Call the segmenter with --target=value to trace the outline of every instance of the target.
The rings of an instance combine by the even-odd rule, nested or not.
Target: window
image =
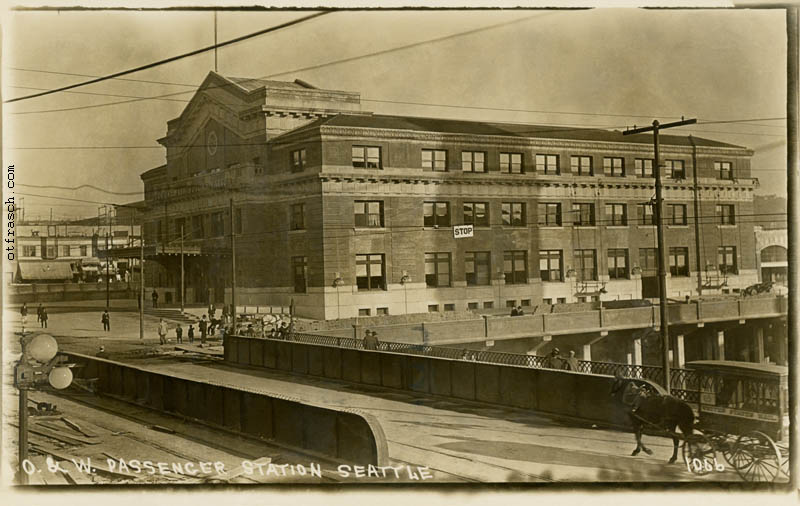
[[[264,167],[261,163],[261,158],[258,156],[252,158],[252,163],[254,167],[254,173],[255,175],[259,175],[263,174]]]
[[[665,160],[665,165],[667,177],[674,179],[685,179],[686,175],[685,173],[684,160]]]
[[[191,237],[194,239],[202,239],[204,236],[204,221],[202,215],[197,215],[192,217],[192,232]]]
[[[593,249],[580,249],[574,251],[574,261],[577,278],[580,281],[597,280],[596,257],[596,251]]]
[[[592,176],[593,174],[592,157],[588,156],[571,156],[571,172],[575,175],[588,176]]]
[[[523,299],[520,301],[520,305],[523,307],[530,307],[531,305],[531,299]]]
[[[307,289],[306,281],[307,279],[307,257],[303,256],[292,257],[292,268],[294,284],[294,293],[306,293]]]
[[[732,204],[717,204],[716,207],[716,214],[719,219],[719,223],[723,225],[735,225],[735,206]]]
[[[666,209],[667,213],[667,223],[671,225],[687,225],[686,208],[686,204],[669,204]]]
[[[112,235],[114,236],[112,237],[128,237],[128,231],[126,230],[115,230]]]
[[[761,260],[762,264],[769,262],[787,262],[788,256],[788,250],[784,247],[777,245],[772,245],[774,246],[769,246],[761,250]]]
[[[538,203],[538,222],[540,226],[562,226],[561,203]]]
[[[85,245],[81,245],[80,248],[80,256],[87,256],[88,252],[88,247]]]
[[[613,226],[627,226],[627,206],[623,203],[611,203],[606,205],[606,213],[608,221],[608,225]]]
[[[523,284],[527,283],[527,251],[504,251],[504,272],[505,284]]]
[[[440,150],[422,149],[422,166],[424,170],[441,171],[447,171],[447,150]]]
[[[296,204],[292,204],[291,209],[291,230],[301,230],[305,229],[305,203],[298,203]]]
[[[733,177],[732,170],[732,166],[731,162],[714,162],[714,169],[717,174],[719,179],[727,180],[731,180]]]
[[[517,307],[517,303],[516,300],[509,299],[511,300],[506,300],[506,307],[509,308],[513,308]]]
[[[57,250],[55,246],[46,246],[46,258],[57,258]]]
[[[560,304],[565,304],[566,302],[566,297],[558,297],[557,299],[557,303]]]
[[[234,216],[234,234],[242,234],[243,231],[242,210],[241,208],[236,208]]]
[[[439,311],[439,307],[438,304],[432,304],[428,305],[428,312],[431,313],[437,312]]]
[[[574,226],[595,226],[595,212],[593,203],[573,203],[572,210],[574,217]]]
[[[685,277],[689,276],[688,257],[688,248],[684,247],[669,247],[669,267],[671,276],[676,277],[680,276]]]
[[[25,257],[36,257],[36,246],[23,246],[22,249],[22,256]],[[82,247],[85,251],[86,246],[82,246]]]
[[[653,168],[653,159],[648,159],[636,158],[635,161],[635,175],[638,177],[654,177]]]
[[[389,313],[388,307],[379,307],[377,308],[376,309],[376,314],[379,316],[388,315]]]
[[[384,261],[384,255],[380,254],[361,254],[356,256],[356,282],[358,290],[385,290]]]
[[[483,302],[483,308],[486,309],[491,309],[495,306],[493,306],[493,301],[487,301]]]
[[[378,169],[382,168],[381,161],[381,147],[361,146],[352,146],[352,164],[354,168],[371,168]]]
[[[558,282],[563,280],[562,263],[562,250],[539,250],[540,274],[541,281]]]
[[[71,256],[70,250],[70,246],[66,245],[62,245],[64,246],[61,246],[61,256],[63,257],[67,257]]]
[[[291,172],[299,172],[303,171],[306,165],[306,149],[299,149],[291,152]],[[354,167],[355,165],[355,150],[354,152]]]
[[[551,298],[542,298],[543,304],[550,305],[554,304],[553,303],[553,299]]]
[[[499,164],[501,173],[523,173],[523,167],[522,162],[523,158],[521,153],[500,153]]]
[[[643,225],[656,225],[653,209],[653,205],[650,203],[641,203],[637,205],[637,220],[638,224]]]
[[[436,287],[446,287],[450,286],[451,278],[451,272],[450,253],[425,253],[425,278],[427,287],[435,288]]]
[[[449,203],[443,202],[424,202],[423,208],[424,210],[424,227],[450,227],[450,222]]]
[[[608,271],[610,279],[629,279],[628,268],[628,249],[608,249]]]
[[[536,171],[546,174],[552,174],[556,175],[560,173],[559,168],[558,159],[558,155],[536,154]]]
[[[445,304],[444,305],[444,311],[446,312],[450,311],[449,312],[455,311],[455,304],[451,303],[447,303]]]
[[[604,157],[604,175],[612,177],[621,177],[625,176],[624,169],[624,159],[620,157]]]
[[[219,211],[211,214],[211,237],[219,237],[224,235],[224,215],[223,211]]]
[[[655,275],[657,273],[658,265],[657,248],[639,248],[639,258],[640,268],[642,271],[642,276],[646,277]]]
[[[380,228],[384,226],[383,201],[354,201],[355,227],[364,228]]]
[[[485,161],[486,154],[483,152],[462,151],[462,172],[470,172],[481,173],[486,172]]]
[[[371,314],[371,310],[368,308],[359,308],[358,312],[359,316],[370,316]]]
[[[470,310],[475,310],[479,309],[479,303],[475,302],[468,302],[467,305],[467,309]]]
[[[526,226],[526,220],[525,203],[516,202],[501,203],[502,224],[505,226]]]
[[[488,203],[466,202],[464,204],[464,224],[471,224],[477,226],[489,226]]]
[[[718,269],[721,274],[736,274],[738,273],[736,257],[736,246],[722,246],[718,248]]]
[[[466,252],[465,257],[465,269],[467,286],[481,286],[490,284],[491,265],[490,262],[490,252]]]

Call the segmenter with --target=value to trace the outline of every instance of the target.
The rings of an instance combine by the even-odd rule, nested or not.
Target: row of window
[[[158,220],[155,222],[155,232],[157,240],[165,242],[171,240],[180,238],[182,232],[184,239],[199,239],[221,237],[225,235],[225,228],[227,217],[225,211],[216,211],[209,214],[175,218],[173,223],[174,225],[174,234],[169,234],[168,228],[164,226],[165,220]],[[237,235],[242,233],[242,211],[240,207],[234,210],[234,231]]]
[[[358,290],[386,290],[385,254],[358,254],[356,258],[356,283]],[[426,286],[430,288],[452,287],[452,252],[426,252],[424,257]],[[464,259],[465,275],[467,286],[487,286],[491,284],[492,265],[491,252],[485,251],[465,252]],[[510,250],[503,253],[502,270],[505,284],[526,284],[528,280],[528,256],[526,250]],[[545,282],[565,282],[563,250],[539,250],[539,278]],[[573,255],[573,276],[580,281],[598,281],[597,253],[596,249],[577,249]],[[628,249],[622,248],[607,249],[607,267],[609,280],[630,279],[631,274]],[[690,273],[688,247],[670,247],[668,253],[669,271],[672,277],[688,277]],[[720,246],[718,250],[717,267],[721,274],[738,274],[736,246]],[[307,256],[292,257],[292,268],[295,292],[306,293]],[[642,276],[655,276],[658,264],[656,248],[639,248],[639,263]]]
[[[381,228],[385,226],[383,200],[368,201],[356,200],[354,204],[354,223],[356,228]],[[423,227],[450,227],[453,223],[450,202],[423,202]],[[493,224],[490,219],[490,206],[488,202],[464,202],[462,208],[462,223],[487,227]],[[526,202],[502,202],[500,206],[501,212],[500,224],[504,226],[527,226]],[[561,227],[564,223],[561,202],[544,202],[538,204],[538,225],[542,226]],[[572,203],[572,225],[579,226],[594,226],[597,224],[595,203]],[[610,226],[629,226],[628,211],[628,203],[606,203],[605,208],[606,219],[604,224]],[[665,209],[665,223],[669,225],[687,225],[687,204],[666,204]],[[735,225],[735,206],[731,204],[717,204],[716,209],[716,219],[718,224],[727,225]],[[291,205],[291,230],[305,229],[306,212],[304,202]],[[650,203],[636,204],[637,213],[636,224],[643,225],[655,225],[653,207]]]
[[[52,258],[78,256],[84,257],[88,255],[88,245],[71,246],[69,245],[55,246],[46,246],[44,253],[41,246],[30,246],[22,245],[22,258],[28,258],[33,257]],[[77,255],[73,255],[73,253],[78,253]]]
[[[532,167],[526,167],[524,154],[520,152],[500,152],[497,159],[497,167],[500,173],[513,174],[523,174],[527,172],[533,172],[550,175],[561,175],[560,154],[535,154]],[[352,164],[353,168],[383,169],[382,148],[378,146],[354,145],[352,149]],[[436,149],[421,149],[422,170],[441,172],[448,172],[448,150]],[[461,171],[471,173],[486,173],[488,169],[488,157],[486,151],[461,151]],[[609,177],[624,177],[631,175],[631,171],[622,157],[603,157],[602,174]],[[594,157],[586,155],[574,155],[570,157],[571,174],[585,176],[599,175],[594,166]],[[685,160],[668,159],[663,161],[664,175],[672,179],[686,179]],[[638,177],[653,177],[653,158],[635,158],[632,173]],[[295,172],[305,169],[306,149],[299,149],[290,152],[291,171]],[[718,179],[733,179],[732,162],[714,161],[713,166]]]

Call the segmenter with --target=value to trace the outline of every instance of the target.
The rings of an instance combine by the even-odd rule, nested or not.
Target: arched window
[[[787,249],[781,246],[773,245],[762,249],[761,254],[761,263],[772,262],[787,262]]]

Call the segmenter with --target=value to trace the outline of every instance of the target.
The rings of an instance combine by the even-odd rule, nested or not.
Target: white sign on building
[[[453,230],[454,238],[458,239],[459,238],[473,237],[474,227],[473,225],[454,225]]]

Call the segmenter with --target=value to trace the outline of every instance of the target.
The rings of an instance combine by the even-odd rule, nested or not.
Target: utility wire
[[[96,83],[148,69],[209,51],[218,48],[233,44],[291,26],[331,13],[331,11],[323,11],[262,30],[226,41],[182,54],[123,71],[82,82],[34,94],[7,100],[3,103],[8,103],[31,99]]]
[[[37,185],[17,183],[17,186],[22,186],[43,189],[53,189],[68,190],[72,191],[87,188],[109,194],[125,196],[132,195],[141,195],[145,191],[131,192],[117,192],[100,188],[96,186],[88,184],[85,184],[73,187],[69,187],[52,185]]]

